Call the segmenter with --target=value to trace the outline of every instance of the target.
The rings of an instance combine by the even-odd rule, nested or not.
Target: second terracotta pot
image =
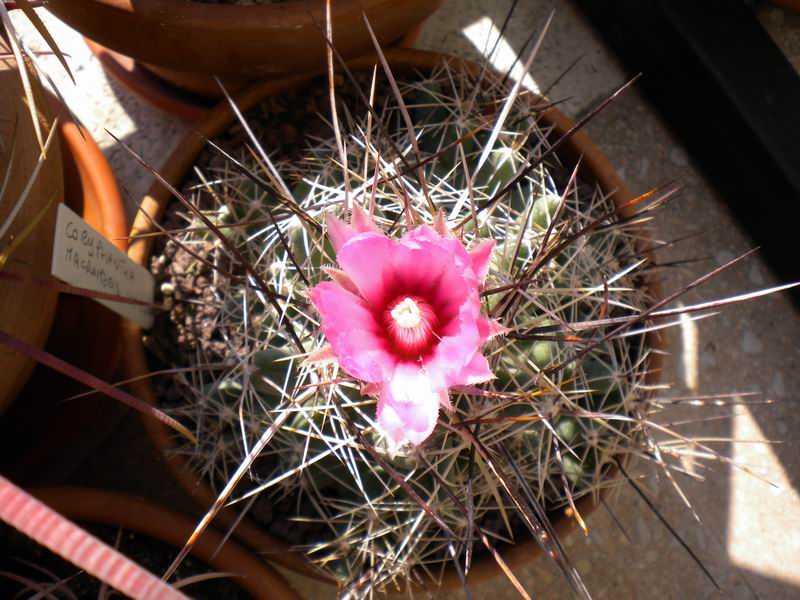
[[[219,93],[211,75],[223,76],[231,85],[241,84],[252,79],[324,71],[327,45],[320,28],[325,29],[325,0],[300,0],[244,6],[174,0],[48,0],[47,7],[57,16],[91,40],[142,63],[159,75],[178,85],[199,93]],[[337,51],[343,58],[348,59],[372,52],[373,45],[362,15],[366,14],[377,39],[383,46],[399,40],[436,10],[443,0],[334,0],[331,4],[334,43]]]
[[[88,390],[85,386],[42,365],[37,365],[15,402],[0,421],[0,468],[9,476],[28,484],[63,476],[82,459],[85,454],[108,435],[112,426],[126,409],[117,402],[99,394],[67,402],[68,397]],[[122,251],[127,249],[127,224],[121,196],[109,164],[87,130],[61,113],[59,123],[59,140],[62,160],[65,204]],[[44,350],[71,364],[104,380],[111,380],[120,355],[120,317],[92,299],[66,294],[59,294],[53,322]],[[17,284],[24,291],[37,294],[41,289]]]
[[[57,205],[63,198],[63,182],[60,145],[57,136],[52,141],[45,159],[38,165],[42,151],[18,66],[13,59],[0,60],[0,254],[5,254],[13,242],[17,245],[0,265],[0,271],[25,277],[48,277],[50,270]],[[41,348],[47,339],[54,318],[58,295],[55,291],[24,286],[14,281],[0,281],[0,331],[34,347]],[[27,381],[35,366],[34,360],[0,343],[0,415],[11,404]],[[53,119],[36,73],[26,66],[37,113],[35,117],[43,144],[52,128]],[[0,54],[10,54],[11,49],[0,36]],[[26,227],[35,222],[35,227],[26,233]],[[32,175],[38,167],[38,175],[32,180]]]

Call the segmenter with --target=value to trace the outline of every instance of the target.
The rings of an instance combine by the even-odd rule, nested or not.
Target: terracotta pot
[[[99,61],[106,73],[152,106],[190,122],[195,122],[204,116],[223,95],[216,81],[209,77],[192,73],[163,70],[151,65],[147,66],[97,43],[87,38],[86,42],[92,53]],[[422,24],[418,24],[394,44],[399,47],[411,47],[421,32]],[[233,93],[242,87],[248,78],[238,78],[227,76],[224,82],[228,92]]]
[[[580,157],[580,174],[585,180],[595,181],[618,207],[631,198],[624,184],[608,160],[581,130],[572,135],[558,151],[559,157],[567,164],[575,164]],[[226,103],[220,103],[178,145],[160,171],[167,181],[178,187],[205,146],[204,139],[211,139],[222,132],[234,122],[234,117]],[[181,485],[206,509],[212,504],[216,496],[207,484],[188,466],[186,459],[169,450],[173,447],[172,433],[154,420],[145,419],[144,423],[155,444],[163,450],[167,465]],[[287,546],[271,536],[245,516],[233,534],[255,551],[269,553],[269,559],[283,566],[308,576],[321,578],[302,557],[294,553],[278,553]],[[476,76],[480,73],[480,66],[466,60],[421,50],[390,48],[384,53],[395,73],[433,70],[443,60]],[[286,80],[257,82],[242,90],[235,100],[241,110],[246,111],[267,97],[300,87],[309,81],[309,76],[297,76]],[[149,372],[139,327],[127,323],[124,329],[125,347],[124,362],[129,379]],[[163,186],[156,184],[142,202],[140,209],[158,221],[172,197]],[[504,560],[512,569],[541,554],[539,546],[530,538],[503,552]],[[572,127],[573,122],[553,107],[539,114],[540,124],[551,129],[552,140],[558,139]],[[469,579],[474,582],[497,576],[503,573],[494,560],[488,556],[474,562]],[[129,249],[129,256],[140,264],[145,264],[150,254],[153,237],[134,240]],[[136,396],[153,404],[158,403],[148,379],[142,377],[130,386]],[[553,526],[560,537],[577,528],[575,520],[559,513],[553,517]],[[439,588],[446,590],[462,589],[456,570],[447,568]],[[597,505],[591,495],[587,495],[576,501],[577,507],[583,517]],[[376,57],[363,57],[350,62],[351,71],[371,69]],[[147,219],[139,215],[133,225],[132,236],[148,232],[153,229]],[[240,516],[232,509],[225,509],[217,518],[228,526]],[[652,355],[650,381],[654,382],[658,375],[659,355]],[[648,284],[656,297],[661,297],[657,282],[649,280]],[[654,334],[648,342],[654,347],[664,346]],[[623,215],[631,214],[631,209],[621,211]]]
[[[81,459],[81,454],[107,436],[114,422],[124,414],[124,407],[106,397],[97,395],[71,402],[63,402],[67,398],[87,390],[80,383],[38,364],[14,404],[0,420],[0,465],[7,475],[29,483],[46,479],[49,473],[61,477]],[[121,196],[109,164],[87,130],[61,113],[58,128],[64,179],[64,202],[122,251],[127,250],[127,224]],[[45,347],[46,351],[104,380],[110,379],[117,365],[120,353],[120,318],[111,310],[90,299],[62,293],[58,298],[55,316]],[[41,293],[40,289],[16,284],[17,293]]]
[[[10,178],[0,202],[0,226],[6,220],[26,186],[40,155],[40,149],[15,60],[0,61],[0,187],[9,168]],[[50,147],[47,158],[25,201],[11,225],[0,241],[0,251],[31,222],[45,210],[44,216],[2,269],[8,272],[40,277],[49,275],[50,269],[57,204],[63,196],[63,184],[59,143],[56,138]],[[41,349],[47,339],[56,309],[58,293],[4,281],[0,285],[0,330]],[[35,365],[34,361],[0,344],[0,414],[11,403],[28,379]],[[45,97],[34,73],[28,68],[43,138],[47,136],[52,120]],[[0,53],[9,52],[4,40],[0,36]]]
[[[196,521],[180,513],[159,506],[144,499],[104,490],[62,487],[32,489],[32,494],[64,516],[74,521],[121,527],[127,530],[153,539],[180,549],[194,530]],[[256,558],[247,550],[233,540],[223,541],[223,535],[214,529],[208,529],[198,540],[190,554],[216,571],[235,574],[230,580],[257,600],[301,600],[300,596],[293,590],[282,576],[265,562]]]
[[[218,89],[211,76],[221,76],[234,88],[256,78],[282,76],[304,72],[321,72],[325,68],[326,44],[319,28],[325,25],[325,2],[321,0],[296,0],[271,4],[238,6],[194,2],[183,0],[49,0],[47,6],[53,13],[92,40],[112,50],[133,58],[167,80],[196,93],[218,96]],[[400,39],[433,12],[444,0],[335,0],[332,5],[333,41],[338,52],[347,59],[371,52],[373,45],[362,17],[365,12],[379,42],[384,46]]]

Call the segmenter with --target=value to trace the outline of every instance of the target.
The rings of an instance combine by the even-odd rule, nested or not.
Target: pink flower
[[[354,208],[349,226],[337,218],[328,217],[328,233],[342,270],[328,269],[332,281],[323,282],[309,291],[311,301],[321,317],[322,330],[330,345],[330,352],[347,374],[364,382],[361,393],[378,395],[377,423],[394,448],[409,444],[418,445],[431,434],[437,421],[440,406],[452,412],[448,391],[452,386],[479,384],[495,377],[480,349],[487,340],[505,331],[498,323],[481,315],[480,290],[487,272],[494,240],[482,242],[469,251],[456,239],[450,237],[442,216],[437,217],[433,228],[423,225],[409,231],[398,240],[386,236],[360,208]]]

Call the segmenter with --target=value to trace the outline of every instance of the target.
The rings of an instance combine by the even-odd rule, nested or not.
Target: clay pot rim
[[[177,25],[182,29],[201,28],[207,31],[225,31],[233,28],[248,31],[265,31],[270,29],[283,30],[287,27],[307,25],[312,14],[320,24],[324,24],[324,3],[319,0],[292,0],[284,2],[249,5],[216,4],[181,0],[85,0],[89,3],[99,5],[125,13],[136,14],[144,18],[158,18],[159,26],[167,28]],[[339,0],[331,3],[331,17],[369,10],[388,4],[397,4],[398,0]],[[281,20],[272,24],[269,18]]]
[[[556,154],[563,158],[581,159],[580,170],[585,178],[596,182],[619,208],[632,197],[609,161],[594,144],[582,129],[570,136]],[[234,116],[226,103],[222,102],[212,109],[175,148],[160,173],[166,181],[177,186],[205,145],[203,140],[213,138],[233,122]],[[187,459],[168,450],[175,445],[170,432],[155,420],[144,418],[144,425],[154,442],[165,454],[168,467],[180,484],[205,506],[210,506],[216,496],[204,481],[194,476]],[[394,71],[430,71],[444,60],[452,66],[476,75],[480,72],[481,66],[468,60],[429,51],[403,48],[388,48],[383,51]],[[256,82],[243,89],[234,98],[241,111],[245,112],[263,98],[300,87],[313,79],[315,75],[300,75],[283,79]],[[148,218],[139,213],[132,227],[131,236],[142,234],[154,229],[149,220],[160,220],[171,196],[165,188],[156,182],[140,205],[140,212],[147,212]],[[127,377],[132,378],[147,372],[147,364],[139,328],[131,324],[125,327]],[[268,535],[264,529],[246,517],[239,522],[235,535],[254,550],[261,546],[280,552],[286,545]],[[527,537],[510,548],[504,548],[501,553],[504,560],[512,569],[530,561],[543,552],[532,538]],[[291,552],[286,555],[277,554],[269,559],[303,575],[329,582],[300,557]],[[473,562],[469,576],[470,582],[483,581],[498,575],[503,572],[490,555]],[[575,124],[554,106],[539,113],[540,121],[551,126],[554,133],[562,136]],[[150,254],[153,237],[134,240],[129,249],[129,257],[143,265]],[[443,591],[461,589],[461,581],[455,569],[449,564],[440,581],[431,581],[433,586]],[[646,382],[653,384],[659,380],[663,358],[660,353],[650,353]],[[576,500],[576,507],[584,518],[600,504],[597,494],[591,493]],[[578,528],[575,519],[562,515],[550,523],[559,537]],[[147,380],[141,379],[134,383],[134,393],[155,406],[157,401]],[[348,61],[348,67],[354,71],[372,68],[376,58],[368,56]],[[662,297],[659,280],[648,276],[646,282],[654,298]],[[651,348],[659,349],[665,346],[658,332],[649,332],[647,336]],[[221,511],[219,518],[222,522],[232,523],[238,513]],[[621,211],[622,216],[631,214],[634,208],[628,207]],[[643,256],[651,255],[642,241]],[[609,489],[604,487],[598,493],[601,498]]]
[[[181,549],[195,527],[195,521],[184,514],[164,507],[143,498],[112,491],[90,488],[53,486],[36,488],[28,491],[68,519],[104,525],[121,526],[131,531]],[[248,550],[232,539],[224,540],[224,535],[210,527],[195,545],[191,554],[208,566],[222,572],[232,572],[244,577],[231,579],[235,584],[249,593],[255,598],[282,600],[301,600],[299,596],[276,570],[265,562],[253,556]]]
[[[203,94],[216,93],[216,88],[203,84],[194,76],[231,78],[240,84],[262,77],[283,77],[296,73],[324,69],[326,45],[322,31],[326,20],[324,2],[320,0],[297,0],[283,3],[249,6],[216,5],[174,0],[49,0],[48,9],[80,32],[112,50],[131,57],[181,87]],[[342,55],[349,58],[372,50],[373,45],[361,15],[363,9],[368,15],[376,37],[383,45],[396,41],[429,16],[442,4],[443,0],[338,0],[330,7],[334,27],[334,42]]]
[[[103,200],[95,204],[101,221],[92,225],[114,245],[124,253],[127,249],[128,226],[120,191],[109,163],[89,132],[83,125],[77,123],[67,115],[61,115],[59,122],[59,130],[62,140],[62,152],[69,151],[75,160],[77,166],[84,165],[86,179],[81,179],[90,186],[97,198]],[[83,194],[85,202],[87,194]],[[90,200],[94,200],[89,193]]]

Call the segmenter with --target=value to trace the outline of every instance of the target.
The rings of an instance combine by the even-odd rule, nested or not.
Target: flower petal
[[[342,220],[328,213],[326,220],[328,235],[335,252],[338,254],[340,248],[352,238],[361,233],[382,233],[380,229],[369,217],[358,204],[354,204],[349,225],[345,224]]]
[[[363,330],[351,330],[340,335],[330,342],[335,351],[340,367],[348,374],[363,381],[376,383],[384,381],[391,375],[397,363],[397,359],[386,347],[385,341],[371,332]]]
[[[382,231],[362,208],[356,203],[354,203],[351,215],[350,226],[353,231],[357,233],[373,232],[374,233],[382,233]]]
[[[352,238],[337,251],[337,261],[370,307],[378,308],[387,300],[386,296],[391,294],[394,280],[394,274],[392,266],[392,259],[396,244],[394,241],[382,234],[370,233],[363,233]]]
[[[302,364],[307,365],[321,364],[336,361],[336,356],[330,344],[324,344],[323,346],[312,352],[306,357]]]
[[[496,337],[505,335],[511,331],[511,329],[502,325],[501,323],[496,320],[484,317],[480,317],[477,322],[479,334],[483,342],[491,340]]]
[[[464,277],[463,273],[457,265],[453,265],[442,273],[435,298],[438,308],[440,321],[447,324],[457,317],[466,303],[474,304],[479,312],[480,301],[477,292],[477,284],[473,281]]]
[[[440,405],[444,410],[450,414],[452,414],[456,411],[451,402],[449,393],[448,391],[440,392],[439,401],[440,399]]]
[[[334,251],[338,254],[340,248],[351,238],[356,234],[346,223],[329,213],[326,219],[327,233],[333,247]]]
[[[470,301],[466,302],[460,307],[458,316],[447,327],[442,330],[443,336],[433,353],[423,364],[435,386],[448,388],[452,386],[467,383],[461,378],[463,371],[467,368],[475,353],[479,353],[479,349],[483,342],[481,338],[477,323],[480,305],[476,297]]]
[[[345,272],[331,267],[323,267],[322,270],[333,281],[344,289],[354,294],[358,294],[358,291],[350,280]]]
[[[378,333],[382,330],[362,298],[334,282],[322,282],[307,292],[309,299],[322,318],[323,329],[330,330],[334,337],[340,333],[352,329],[361,329]]]
[[[483,283],[488,272],[492,252],[495,246],[495,240],[489,239],[480,243],[469,251],[469,255],[472,263],[472,268],[480,283]]]
[[[437,212],[434,221],[433,228],[437,233],[443,237],[450,237],[450,232],[446,220],[447,222],[446,216],[443,209],[440,208]]]
[[[425,372],[416,365],[409,363],[401,363],[397,367],[391,380],[383,386],[378,402],[377,418],[380,429],[394,447],[400,447],[408,444],[419,445],[431,434],[437,422],[440,404],[442,403],[442,390],[434,390]]]
[[[427,241],[435,243],[446,239],[431,227],[427,225],[421,225],[406,232],[400,240],[401,244],[411,241]]]
[[[475,352],[470,361],[462,370],[458,375],[458,379],[466,385],[474,385],[488,381],[496,377],[491,370],[487,358],[479,352]]]
[[[455,263],[469,267],[471,267],[471,261],[468,253],[463,245],[458,239],[447,236],[442,236],[434,229],[426,225],[421,225],[403,235],[399,241],[400,244],[409,247],[420,247],[418,243],[425,242],[436,245],[453,257]]]
[[[360,390],[362,396],[379,396],[382,385],[378,383],[362,383]]]
[[[379,382],[388,379],[393,372],[397,360],[387,347],[379,325],[375,320],[372,313],[361,298],[332,282],[324,282],[309,290],[308,296],[321,317],[323,331],[334,352],[342,369],[351,376],[370,382]]]
[[[437,245],[427,242],[399,243],[392,255],[393,274],[396,285],[402,288],[404,292],[421,296],[430,301],[433,294],[442,285],[442,278],[447,270],[451,268],[452,258],[446,251]]]

